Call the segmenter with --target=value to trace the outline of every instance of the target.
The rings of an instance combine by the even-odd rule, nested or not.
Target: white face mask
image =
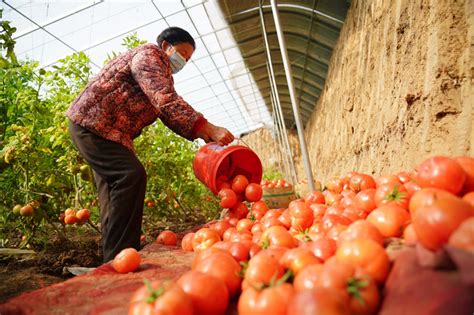
[[[172,71],[173,74],[175,74],[179,72],[186,64],[186,59],[179,53],[175,50],[171,56],[169,58]]]

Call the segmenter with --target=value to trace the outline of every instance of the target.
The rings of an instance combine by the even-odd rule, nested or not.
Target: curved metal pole
[[[290,171],[290,175],[292,183],[295,184],[297,183],[297,179],[295,167],[293,159],[293,154],[289,142],[288,135],[284,121],[276,80],[273,68],[272,61],[265,23],[262,6],[262,2],[259,2],[259,10],[266,53],[267,55],[267,71],[269,76],[271,92],[273,93],[275,103],[274,111],[276,108],[277,118],[281,125],[280,128],[282,133],[285,133],[282,136],[283,141],[287,159],[289,161]]]
[[[283,32],[281,27],[279,15],[277,7],[276,0],[271,0],[271,4],[278,40],[280,45],[280,49],[284,66],[293,110],[298,133],[303,161],[310,191],[314,191],[314,182],[308,153],[304,136],[304,131],[302,123],[296,98],[295,88],[293,82],[292,72],[291,67],[289,60],[285,41]]]

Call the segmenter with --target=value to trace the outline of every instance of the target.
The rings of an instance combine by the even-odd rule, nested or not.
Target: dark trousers
[[[105,139],[70,121],[69,130],[72,140],[85,160],[89,163],[94,173],[96,186],[98,191],[100,209],[103,255],[104,263],[112,259],[123,249],[131,247],[139,250],[144,199],[146,190],[146,173],[144,167],[133,153],[121,144]]]

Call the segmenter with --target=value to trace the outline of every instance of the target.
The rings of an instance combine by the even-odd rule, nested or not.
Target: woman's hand
[[[206,143],[211,142],[216,142],[220,145],[224,146],[230,143],[235,139],[231,132],[226,129],[222,127],[216,126],[208,122],[198,131],[197,136],[205,141]]]

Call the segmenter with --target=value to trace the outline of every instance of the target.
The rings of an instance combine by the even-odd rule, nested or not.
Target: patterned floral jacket
[[[206,121],[201,113],[197,112],[176,93],[168,56],[156,44],[145,44],[129,51],[111,60],[88,84],[67,110],[66,115],[75,123],[106,139],[117,142],[134,152],[133,139],[139,136],[144,127],[151,124],[159,117],[168,128],[187,139],[192,140],[196,138],[196,132]]]

